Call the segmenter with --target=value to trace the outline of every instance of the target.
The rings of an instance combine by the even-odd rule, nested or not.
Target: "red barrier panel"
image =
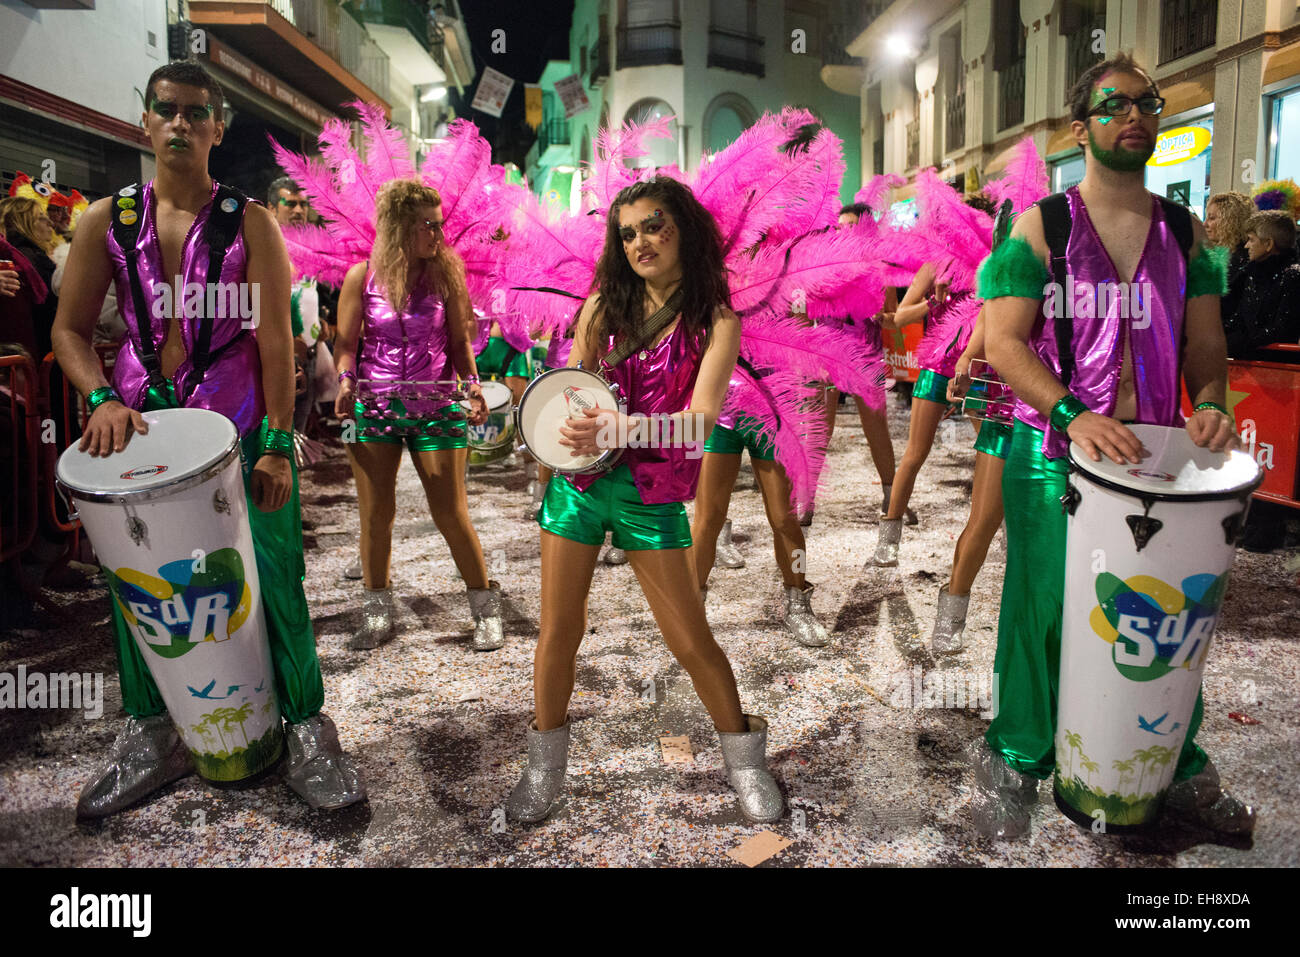
[[[882,343],[892,375],[897,381],[915,382],[918,377],[919,369],[917,361],[917,352],[924,333],[923,323],[910,323],[901,330],[882,330]]]
[[[2,505],[5,514],[0,517],[0,563],[16,557],[29,547],[35,535],[38,522],[38,422],[39,418],[36,369],[26,356],[7,356],[0,359],[0,428],[4,429],[9,461],[5,470],[6,500]]]

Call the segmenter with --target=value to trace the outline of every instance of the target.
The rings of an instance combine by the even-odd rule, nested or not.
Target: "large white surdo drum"
[[[1152,823],[1170,783],[1188,730],[1251,492],[1262,482],[1262,472],[1251,457],[1241,452],[1216,453],[1195,446],[1184,429],[1138,424],[1131,427],[1149,453],[1138,466],[1093,461],[1076,443],[1070,448],[1071,478],[1063,503],[1069,513],[1056,745],[1055,799],[1062,811],[1079,824],[1120,832]]]
[[[488,409],[488,419],[481,425],[467,425],[468,464],[474,466],[486,464],[506,458],[514,449],[515,423],[512,415],[513,393],[503,381],[487,380],[481,383],[482,394]],[[461,404],[469,411],[470,401],[465,399]]]
[[[69,447],[59,459],[56,478],[72,499],[106,573],[112,596],[153,676],[175,726],[192,753],[199,774],[214,782],[236,782],[258,774],[280,758],[283,741],[243,483],[238,432],[226,416],[207,410],[173,409],[143,413],[150,432],[133,436],[124,451],[98,458]]]
[[[622,448],[606,449],[592,455],[573,456],[570,448],[560,444],[560,429],[567,418],[579,418],[589,409],[619,410],[617,388],[595,373],[578,367],[550,370],[539,376],[529,384],[515,410],[516,430],[530,453],[543,465],[560,474],[583,474],[608,471],[616,466],[622,454]]]

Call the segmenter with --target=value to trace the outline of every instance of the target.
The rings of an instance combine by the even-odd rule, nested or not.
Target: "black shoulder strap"
[[[662,306],[648,318],[641,331],[641,335],[638,339],[626,338],[607,354],[603,361],[611,368],[654,340],[656,336],[670,325],[680,309],[685,295],[680,285]]]
[[[1185,261],[1189,259],[1194,236],[1190,211],[1183,205],[1165,197],[1157,197],[1162,205],[1165,217],[1173,234],[1177,240]]]
[[[1052,277],[1063,293],[1060,302],[1063,307],[1056,310],[1057,314],[1053,318],[1056,343],[1061,370],[1061,382],[1068,390],[1075,370],[1071,308],[1064,304],[1068,277],[1066,265],[1066,255],[1072,224],[1066,193],[1055,193],[1039,201],[1038,205],[1042,214],[1045,241],[1049,249]]]
[[[238,235],[248,197],[232,187],[222,184],[217,191],[205,230],[205,237],[209,251],[208,268],[206,274],[206,283],[219,283],[224,260],[228,251]],[[192,385],[186,392],[191,393],[203,380],[211,360],[210,348],[214,316],[207,315],[206,304],[210,298],[216,301],[221,297],[204,296],[204,314],[201,319],[192,357],[193,372]]]
[[[143,213],[143,189],[137,182],[117,191],[113,200],[111,228],[114,239],[124,254],[128,281],[139,337],[139,357],[147,373],[149,385],[160,390],[164,385],[160,361],[154,347],[150,313],[147,306],[139,274],[138,260],[140,253],[138,243]]]

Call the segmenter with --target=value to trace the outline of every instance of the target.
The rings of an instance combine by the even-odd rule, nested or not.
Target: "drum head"
[[[507,409],[513,404],[513,394],[510,388],[505,383],[498,381],[486,381],[481,383],[483,396],[489,411],[495,412]]]
[[[560,427],[565,419],[581,415],[584,408],[597,408],[618,411],[618,406],[613,394],[603,379],[591,372],[575,368],[564,368],[550,371],[540,376],[530,384],[520,404],[519,417],[521,434],[530,451],[544,464],[553,469],[568,472],[581,470],[595,464],[601,456],[574,457],[570,448],[560,444]]]
[[[1195,446],[1185,429],[1141,424],[1129,426],[1149,453],[1138,465],[1118,464],[1103,455],[1101,462],[1094,462],[1076,442],[1070,445],[1070,460],[1076,470],[1099,484],[1141,496],[1175,499],[1206,499],[1235,497],[1258,486],[1263,477],[1262,470],[1252,457],[1243,452],[1217,453]]]
[[[61,455],[56,472],[57,480],[73,493],[127,494],[165,487],[202,472],[225,459],[238,444],[239,436],[233,423],[220,413],[199,409],[168,409],[143,413],[150,432],[132,436],[124,451],[104,457],[95,457],[72,446]]]

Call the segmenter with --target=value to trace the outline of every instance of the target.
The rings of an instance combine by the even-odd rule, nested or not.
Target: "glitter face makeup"
[[[663,209],[652,206],[650,200],[641,200],[620,210],[619,234],[629,264],[635,272],[647,278],[669,276],[680,270],[680,236],[676,222]],[[635,222],[627,222],[634,217],[638,217]]]

